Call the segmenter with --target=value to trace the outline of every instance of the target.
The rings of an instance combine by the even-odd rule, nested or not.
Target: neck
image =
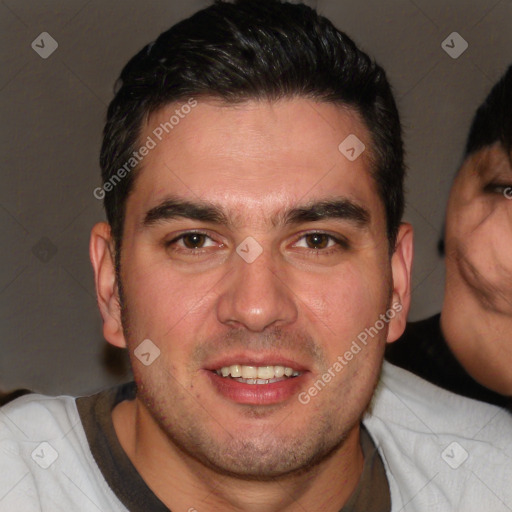
[[[510,368],[512,361],[512,316],[494,310],[480,300],[476,292],[472,289],[454,272],[447,280],[445,295],[441,316],[441,328],[446,341],[454,355],[469,374],[482,385],[492,390],[504,395],[512,396],[512,375]]]
[[[298,474],[290,475],[268,481],[246,480],[219,473],[178,448],[161,429],[140,401],[136,400],[119,403],[114,409],[112,415],[114,426],[121,445],[143,479],[164,504],[171,510],[185,510],[207,512],[222,510],[228,512],[250,512],[264,510],[270,512],[290,512],[299,509],[327,512],[338,512],[346,502],[357,485],[362,471],[364,462],[359,439],[359,425],[353,428],[342,445],[333,454],[316,466]]]

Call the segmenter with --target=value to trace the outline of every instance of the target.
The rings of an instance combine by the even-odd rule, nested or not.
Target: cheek
[[[322,337],[329,340],[327,349],[338,353],[346,348],[365,329],[373,326],[378,319],[380,314],[386,311],[388,304],[388,287],[383,282],[383,271],[368,265],[348,265],[320,278],[309,276],[303,278],[302,292],[300,296],[306,307],[303,308],[304,314],[309,317],[309,321],[322,333]]]
[[[458,236],[458,257],[463,270],[472,269],[471,279],[486,281],[496,288],[510,288],[508,283],[512,282],[512,235],[512,218],[509,212],[501,205],[489,211],[481,211],[477,221],[467,230],[465,236]]]
[[[475,199],[464,201],[459,197],[456,201],[452,199],[447,214],[445,240],[446,264],[449,266],[454,263],[467,261],[474,256],[475,246],[478,247],[477,239],[481,235],[476,235],[475,232],[486,218],[493,213],[487,203],[481,200]]]
[[[123,266],[123,280],[130,323],[128,338],[132,346],[148,337],[158,345],[166,345],[166,355],[174,361],[184,361],[200,339],[205,339],[223,327],[219,322],[216,308],[229,280],[228,274],[230,269],[225,266],[196,275],[181,273],[161,257],[158,261],[135,251]],[[360,333],[374,325],[388,305],[389,293],[386,276],[390,272],[385,257],[376,258],[374,252],[369,250],[324,272],[302,271],[289,267],[286,272],[287,287],[290,300],[295,303],[299,314],[297,321],[300,327],[308,330],[333,358],[343,353]],[[385,336],[384,329],[375,339]],[[171,344],[169,340],[179,340],[179,344]],[[228,279],[223,285],[223,276]]]
[[[172,339],[180,339],[180,347],[186,346],[188,339],[193,339],[202,324],[201,318],[211,309],[216,293],[215,285],[222,276],[216,273],[206,273],[199,275],[183,274],[177,273],[167,261],[149,262],[135,254],[127,264],[123,266],[123,283],[129,317],[130,339],[134,344],[139,339],[149,338],[157,342]]]

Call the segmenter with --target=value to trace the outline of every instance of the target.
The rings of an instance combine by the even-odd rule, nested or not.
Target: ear
[[[391,259],[393,286],[393,293],[391,305],[391,309],[395,312],[395,316],[390,320],[387,338],[389,343],[398,339],[404,332],[410,305],[411,295],[411,275],[413,255],[413,229],[410,223],[401,223],[398,233],[396,247]]]
[[[106,340],[113,345],[121,348],[126,347],[126,343],[123,332],[121,320],[121,311],[119,299],[118,286],[116,279],[114,256],[114,250],[110,227],[107,223],[102,222],[95,225],[92,230],[90,241],[90,258],[94,269],[95,277],[95,284],[99,308],[103,319],[103,333]]]

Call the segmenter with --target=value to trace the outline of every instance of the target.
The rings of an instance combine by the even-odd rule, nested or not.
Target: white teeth
[[[257,370],[257,375],[259,379],[270,379],[274,377],[274,367],[272,366],[265,366],[263,367],[258,367]]]
[[[241,367],[240,365],[233,365],[229,367],[231,376],[234,377],[240,377],[242,376],[242,372]]]
[[[282,366],[275,366],[274,369],[274,374],[276,378],[280,378],[284,376],[285,372],[285,368]]]
[[[280,365],[272,366],[266,366],[258,367],[234,364],[236,365],[226,366],[215,372],[223,377],[242,378],[246,383],[253,384],[265,384],[286,378],[299,376],[302,373],[289,367],[285,367]]]
[[[254,379],[258,377],[258,368],[253,366],[246,366],[242,365],[241,368],[242,378],[247,379]],[[221,371],[222,373],[222,368]]]

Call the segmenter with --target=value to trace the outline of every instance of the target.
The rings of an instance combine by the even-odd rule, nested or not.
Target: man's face
[[[508,155],[498,143],[473,154],[465,161],[456,178],[450,194],[447,213],[446,230],[447,280],[453,294],[469,289],[473,295],[485,308],[507,315],[512,315],[512,216],[512,170],[511,165],[512,155]]]
[[[168,106],[151,117],[141,136],[143,142],[150,136],[158,142],[146,158],[127,203],[120,276],[124,294],[124,329],[140,400],[176,446],[211,468],[241,476],[266,478],[301,469],[325,457],[355,429],[370,400],[379,372],[388,328],[393,330],[393,319],[378,330],[348,362],[345,354],[363,330],[374,326],[391,305],[392,281],[384,208],[369,172],[372,146],[368,132],[355,113],[333,105],[298,99],[271,103],[250,102],[230,107],[204,99],[159,142],[151,132],[169,119],[179,105]],[[367,146],[362,155],[350,162],[337,147],[350,134],[354,134]],[[148,338],[161,354],[147,367],[134,354],[134,350]],[[330,369],[334,376],[306,405],[297,399]],[[219,375],[223,368],[251,379],[256,375],[254,367],[263,368],[257,381]],[[340,371],[332,370],[339,356],[347,362]],[[282,368],[291,368],[297,376],[287,377]]]

